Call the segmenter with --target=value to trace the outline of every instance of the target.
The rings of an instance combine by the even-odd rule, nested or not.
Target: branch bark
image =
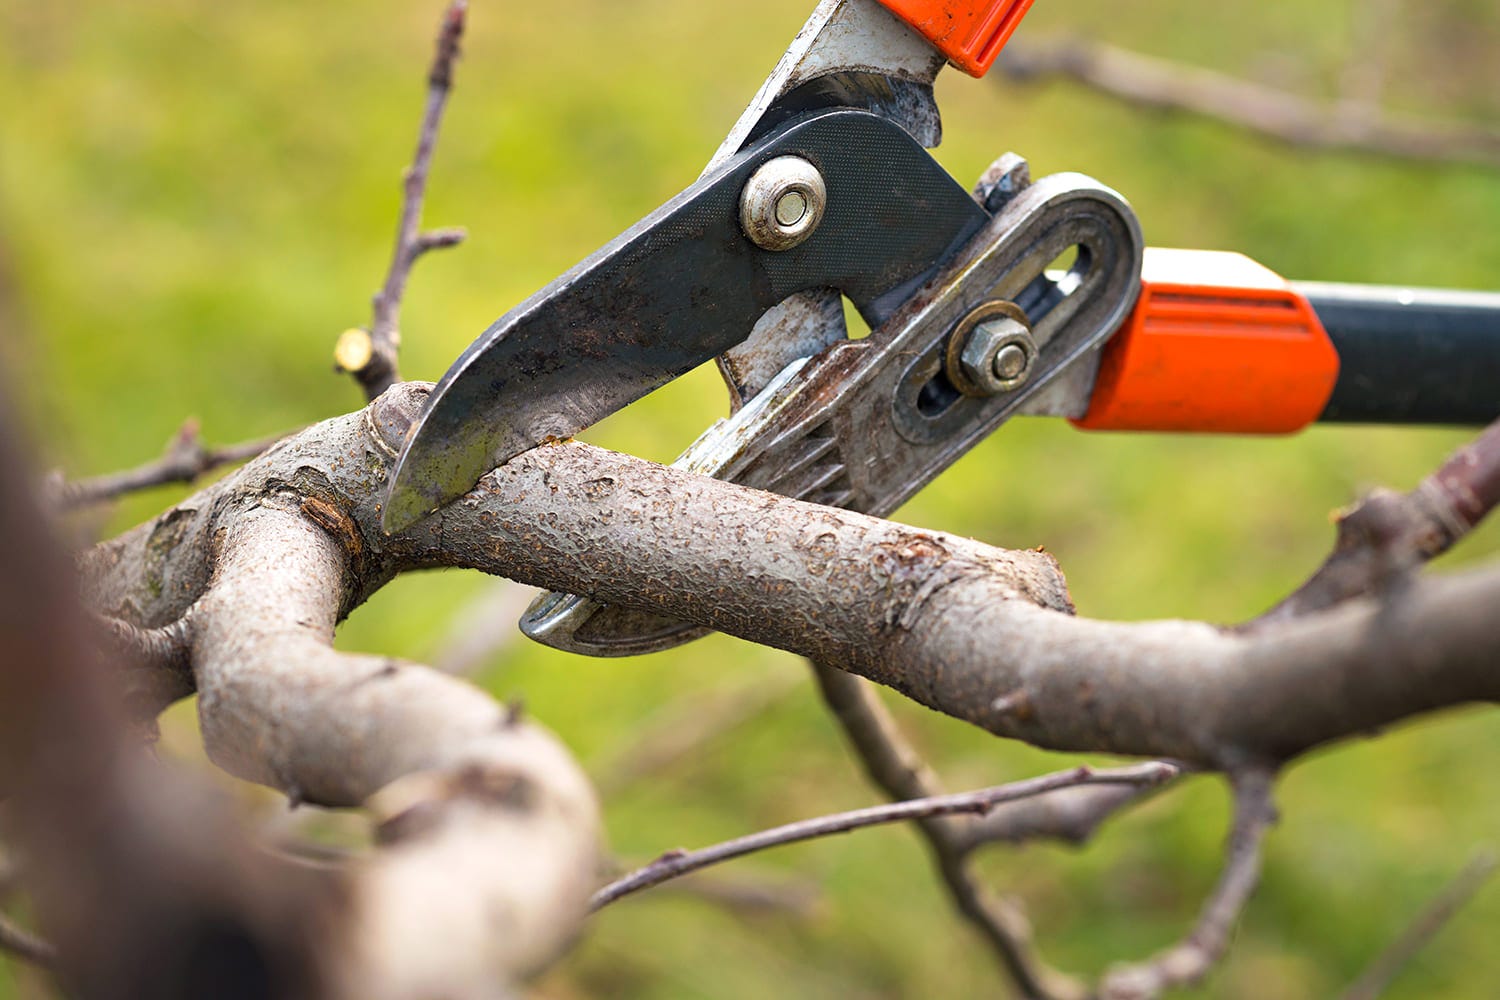
[[[1358,596],[1375,593],[1405,579],[1416,567],[1448,550],[1471,531],[1500,503],[1500,423],[1494,424],[1455,453],[1408,494],[1379,489],[1338,517],[1335,549],[1306,583],[1246,627],[1254,630],[1328,608]]]
[[[475,491],[394,538],[379,531],[379,507],[391,458],[428,387],[399,384],[365,411],[321,424],[158,519],[93,551],[84,566],[95,608],[147,628],[174,621],[206,587],[203,554],[215,551],[214,533],[233,519],[234,509],[279,488],[344,512],[332,521],[350,563],[343,614],[400,570],[462,565],[687,620],[851,669],[950,716],[1047,748],[1158,757],[1214,769],[1285,760],[1315,747],[1442,706],[1500,698],[1500,677],[1490,667],[1500,649],[1500,624],[1489,611],[1500,601],[1500,569],[1416,581],[1398,592],[1354,601],[1245,636],[1194,622],[1109,623],[1076,618],[1056,562],[1043,552],[1006,552],[966,539],[774,496],[570,442],[534,449],[485,477]]]

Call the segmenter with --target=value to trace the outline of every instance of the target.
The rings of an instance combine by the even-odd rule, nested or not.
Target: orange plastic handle
[[[1129,319],[1105,346],[1088,413],[1074,425],[1086,429],[1181,431],[1263,434],[1294,432],[1318,418],[1329,400],[1339,369],[1338,354],[1309,302],[1275,273],[1240,254],[1203,251],[1161,250],[1146,250],[1142,293]]]
[[[879,2],[924,36],[949,59],[951,63],[972,76],[981,77],[987,72],[1034,0],[879,0]]]

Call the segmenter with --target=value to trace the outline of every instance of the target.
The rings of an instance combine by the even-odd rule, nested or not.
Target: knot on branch
[[[398,382],[384,392],[365,410],[366,432],[372,446],[392,463],[398,456],[411,427],[415,422],[432,388],[432,384],[424,382]]]

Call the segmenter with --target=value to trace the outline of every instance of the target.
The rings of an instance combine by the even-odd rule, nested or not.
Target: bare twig
[[[590,908],[595,911],[624,896],[717,863],[773,847],[838,834],[875,825],[929,817],[968,813],[984,813],[997,804],[1061,788],[1084,784],[1157,783],[1176,773],[1170,765],[1150,763],[1097,771],[1084,767],[977,791],[875,806],[787,824],[692,852],[678,850],[667,853],[649,865],[615,881],[596,892],[590,901]]]
[[[189,418],[174,435],[159,458],[132,469],[71,482],[53,482],[48,489],[56,508],[67,511],[114,499],[124,495],[162,485],[177,483],[190,484],[216,468],[245,461],[262,453],[284,438],[284,434],[217,448],[206,447],[201,440],[199,422]]]
[[[407,280],[415,261],[429,250],[453,246],[464,240],[465,232],[457,227],[421,232],[422,207],[437,135],[452,83],[467,11],[467,0],[453,0],[444,13],[428,75],[428,93],[413,160],[403,178],[403,198],[393,255],[383,286],[372,298],[372,322],[369,330],[351,329],[340,337],[335,349],[337,367],[352,374],[371,401],[400,379],[398,364],[400,341],[399,314]]]
[[[987,816],[973,817],[966,823],[958,845],[966,852],[991,843],[1017,844],[1038,841],[1057,841],[1077,847],[1087,843],[1104,823],[1121,812],[1159,793],[1176,779],[1152,786],[1087,786],[1062,790],[1001,806]]]
[[[1453,917],[1478,891],[1495,872],[1500,861],[1492,850],[1485,849],[1472,858],[1384,952],[1380,954],[1343,995],[1343,1000],[1373,1000],[1382,994],[1403,968]]]
[[[1315,573],[1295,592],[1246,626],[1258,629],[1327,608],[1354,597],[1377,592],[1426,561],[1446,551],[1478,525],[1500,500],[1500,420],[1457,451],[1407,495],[1378,489],[1338,518],[1335,548]]]
[[[990,892],[973,877],[966,854],[978,843],[970,836],[973,824],[1035,800],[1025,799],[995,806],[986,816],[928,816],[914,823],[928,845],[938,875],[957,912],[986,940],[1002,969],[1024,995],[1041,999],[1083,996],[1083,984],[1047,966],[1035,952],[1026,915],[1016,903]],[[894,720],[867,681],[835,668],[811,662],[822,696],[871,782],[895,801],[908,801],[941,795],[943,791],[935,775],[902,735]],[[1074,786],[1047,793],[1037,799],[1079,791],[1117,790],[1131,786]]]
[[[45,967],[50,967],[56,960],[56,952],[52,945],[36,935],[10,922],[4,915],[0,913],[0,952]]]
[[[1168,989],[1197,984],[1226,951],[1233,929],[1259,881],[1264,836],[1277,818],[1271,795],[1274,774],[1267,770],[1253,769],[1231,774],[1235,800],[1235,816],[1227,848],[1225,867],[1192,932],[1185,939],[1145,963],[1119,968],[1107,974],[1100,990],[1104,1000],[1144,1000],[1156,997]]]
[[[1026,81],[1063,76],[1132,104],[1158,109],[1188,112],[1224,122],[1297,146],[1356,150],[1409,159],[1500,166],[1500,131],[1457,123],[1436,124],[1379,114],[1357,102],[1326,104],[1205,69],[1165,61],[1082,39],[1063,39],[1044,45],[1011,43],[998,64],[1010,79]]]

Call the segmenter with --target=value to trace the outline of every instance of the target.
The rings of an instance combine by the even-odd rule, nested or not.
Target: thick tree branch
[[[1185,66],[1082,39],[1068,37],[1044,45],[1012,43],[1005,50],[997,65],[1009,78],[1025,82],[1054,77],[1067,78],[1134,105],[1197,114],[1301,147],[1356,150],[1415,160],[1500,165],[1500,131],[1455,123],[1437,124],[1379,114],[1361,99],[1326,105],[1299,96],[1201,68]]]
[[[844,833],[874,825],[966,813],[983,813],[999,804],[1057,789],[1085,784],[1157,783],[1176,773],[1169,765],[1154,763],[1094,771],[1084,767],[978,791],[886,804],[783,825],[697,851],[676,851],[667,853],[649,865],[610,883],[594,894],[590,904],[595,911],[624,896],[714,864],[773,847]]]
[[[1479,524],[1500,501],[1500,422],[1496,422],[1470,443],[1459,449],[1412,491],[1402,495],[1389,490],[1377,490],[1338,517],[1335,548],[1318,570],[1296,591],[1246,627],[1254,630],[1324,609],[1357,596],[1376,593],[1405,577],[1412,569],[1448,550]]]
[[[597,861],[598,817],[591,787],[561,745],[472,686],[419,665],[337,652],[330,645],[335,622],[350,586],[348,542],[355,530],[335,505],[282,489],[246,502],[221,540],[213,582],[196,608],[193,646],[202,733],[210,758],[234,774],[284,790],[292,799],[336,806],[369,805],[379,823],[380,852],[350,869],[351,931],[343,972],[350,996],[469,995],[540,971],[577,932]]]
[[[453,246],[466,238],[463,229],[449,228],[424,232],[420,229],[423,201],[439,127],[451,88],[467,11],[467,0],[453,0],[444,14],[428,74],[428,92],[413,160],[403,178],[403,197],[393,255],[383,286],[372,298],[372,321],[369,330],[351,329],[341,335],[335,349],[335,360],[339,368],[352,374],[364,390],[368,401],[376,398],[400,378],[398,364],[400,341],[399,315],[407,280],[417,259],[430,250]]]
[[[430,566],[464,566],[694,621],[745,638],[841,665],[944,713],[1047,748],[1158,757],[1221,770],[1257,760],[1272,762],[1439,707],[1500,698],[1500,676],[1491,667],[1500,651],[1500,569],[1421,580],[1380,601],[1361,599],[1246,636],[1191,622],[1108,623],[1072,617],[1065,582],[1048,554],[997,550],[974,541],[766,494],[571,442],[534,449],[487,476],[475,491],[396,537],[382,537],[379,521],[388,463],[428,387],[402,383],[362,412],[321,424],[156,520],[93,550],[83,567],[95,608],[143,627],[175,621],[206,587],[203,553],[215,551],[214,531],[234,521],[233,501],[281,488],[347,512],[332,521],[351,563],[344,612],[402,570]]]

